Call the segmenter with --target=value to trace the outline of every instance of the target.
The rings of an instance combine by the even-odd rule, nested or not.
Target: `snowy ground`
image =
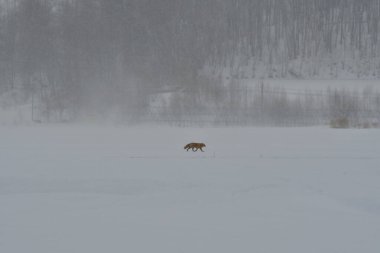
[[[51,127],[8,128],[0,128],[0,253],[37,253],[174,252],[204,252],[333,253],[371,253],[380,251],[380,131],[373,129],[336,130],[325,127],[301,128],[227,128],[205,129],[94,127]],[[189,141],[201,141],[207,143],[206,153],[185,152],[183,146]]]

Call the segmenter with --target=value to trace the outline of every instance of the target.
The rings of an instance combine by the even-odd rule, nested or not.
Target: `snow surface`
[[[148,128],[54,126],[2,128],[0,135],[0,253],[42,253],[167,252],[225,252],[337,253],[380,252],[380,131],[375,129],[356,129],[340,130],[323,127],[299,128]],[[185,144],[194,141],[206,142],[206,152],[187,152],[182,149]]]

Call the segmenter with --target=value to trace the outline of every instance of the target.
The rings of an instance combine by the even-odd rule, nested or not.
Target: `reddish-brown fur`
[[[202,148],[207,146],[203,143],[190,143],[188,144],[183,148],[187,150],[192,149],[193,152],[195,152],[199,149],[203,152],[204,152]]]

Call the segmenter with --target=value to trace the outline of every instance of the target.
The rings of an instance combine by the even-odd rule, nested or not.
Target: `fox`
[[[204,152],[202,148],[206,147],[207,146],[203,143],[190,143],[188,144],[183,148],[187,150],[185,151],[189,151],[189,149],[192,149],[193,153],[194,152],[198,151],[199,148],[202,152]]]

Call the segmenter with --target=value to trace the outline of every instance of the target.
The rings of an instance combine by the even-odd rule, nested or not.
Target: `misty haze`
[[[0,0],[0,252],[17,253],[190,252],[196,252],[367,253],[380,252],[380,101],[380,0]]]

